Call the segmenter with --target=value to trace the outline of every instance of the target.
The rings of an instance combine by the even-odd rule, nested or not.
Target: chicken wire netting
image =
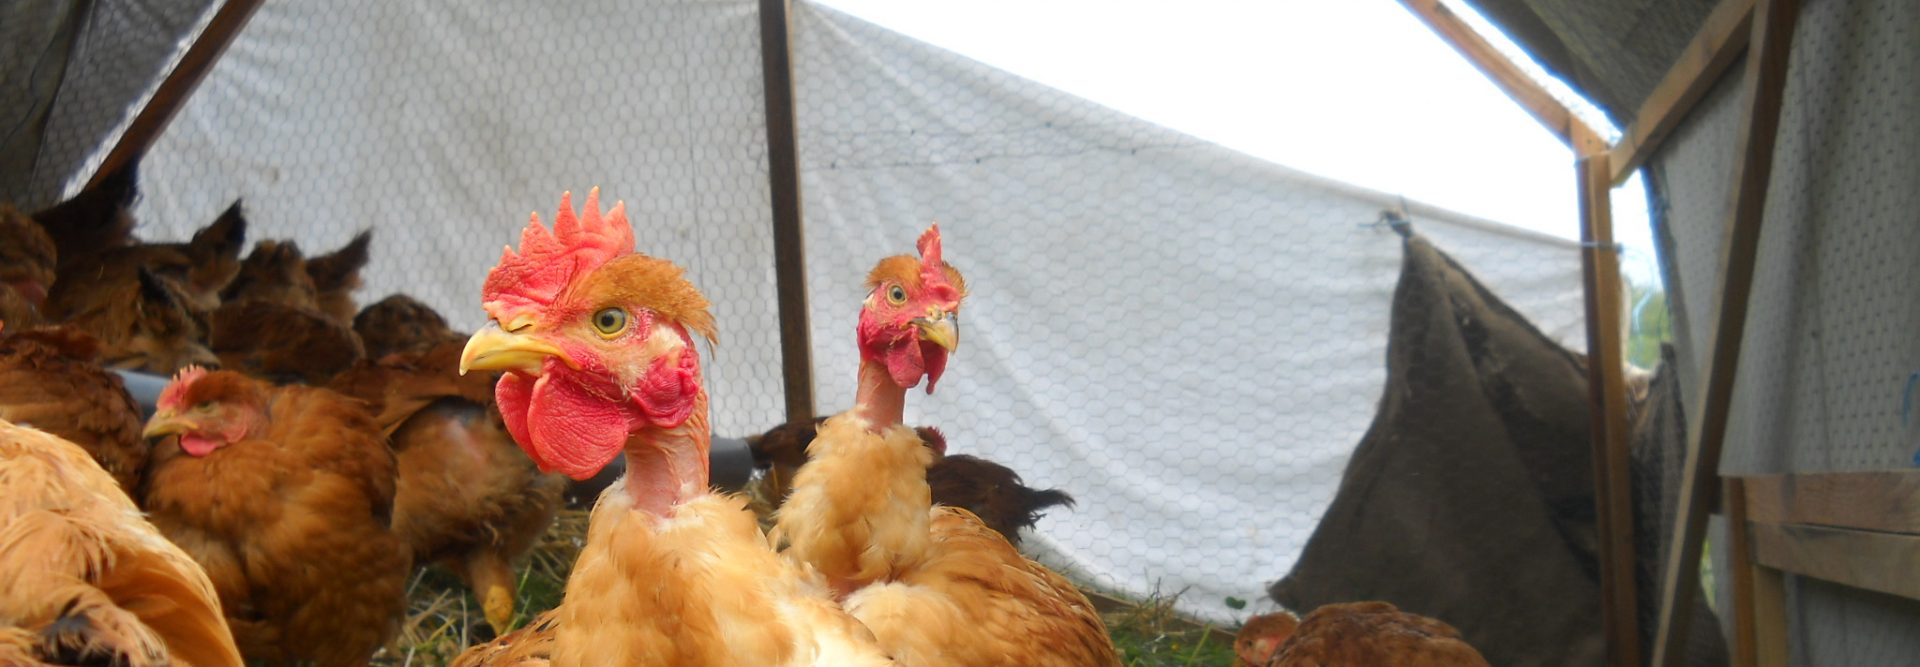
[[[642,251],[676,260],[711,299],[723,338],[706,365],[719,433],[755,432],[782,418],[757,19],[752,2],[695,1],[637,3],[264,3],[144,160],[138,233],[147,238],[182,238],[243,198],[251,239],[292,238],[310,255],[339,247],[361,230],[373,229],[372,257],[359,298],[364,305],[392,293],[407,293],[439,309],[456,328],[471,329],[486,320],[477,296],[486,271],[534,211],[550,223],[562,191],[572,190],[577,207],[590,187],[600,186],[605,207],[624,199]]]
[[[1178,594],[1181,611],[1217,622],[1241,618],[1300,557],[1382,399],[1390,307],[1402,260],[1402,239],[1380,221],[1384,210],[1405,208],[1415,228],[1557,343],[1584,350],[1578,245],[1295,172],[1109,110],[804,1],[793,7],[793,40],[817,408],[827,414],[850,406],[856,362],[852,335],[866,271],[879,257],[906,252],[929,221],[941,221],[949,259],[966,273],[974,294],[966,307],[964,339],[937,394],[909,398],[908,420],[945,429],[953,452],[981,455],[1012,467],[1033,487],[1058,487],[1078,498],[1077,508],[1052,508],[1025,544],[1037,557],[1090,587],[1135,599]],[[139,234],[148,239],[181,239],[243,197],[252,239],[293,238],[310,254],[334,249],[365,228],[375,233],[361,304],[401,291],[439,308],[458,329],[482,323],[477,286],[532,210],[549,219],[561,191],[601,185],[604,200],[625,199],[641,250],[679,262],[714,303],[722,340],[707,365],[718,434],[753,434],[783,420],[756,3],[749,0],[566,3],[268,3],[264,3],[144,160]],[[1499,483],[1464,474],[1457,485]]]

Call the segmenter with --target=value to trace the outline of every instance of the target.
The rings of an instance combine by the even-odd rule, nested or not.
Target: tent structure
[[[528,210],[549,210],[559,191],[597,186],[629,203],[643,249],[682,262],[716,304],[724,340],[711,367],[717,430],[741,435],[793,416],[842,408],[852,389],[851,319],[862,269],[938,218],[976,288],[965,345],[939,395],[913,400],[908,417],[948,427],[955,450],[984,454],[1080,497],[1079,508],[1047,517],[1030,543],[1042,558],[1093,587],[1136,596],[1169,585],[1195,616],[1230,620],[1226,597],[1250,598],[1300,551],[1378,400],[1399,238],[1374,222],[1400,201],[1264,163],[1106,110],[806,2],[703,0],[568,3],[296,3],[267,0],[97,1],[2,7],[0,195],[30,207],[59,199],[105,168],[143,153],[142,235],[177,238],[243,197],[259,234],[326,248],[373,227],[376,250],[365,298],[406,290],[473,326],[472,286]],[[1903,628],[1920,615],[1920,585],[1886,562],[1911,562],[1920,520],[1910,508],[1874,516],[1813,503],[1793,488],[1859,488],[1871,505],[1912,508],[1910,398],[1920,305],[1908,297],[1920,229],[1909,222],[1920,143],[1893,114],[1912,108],[1920,8],[1884,0],[1474,0],[1473,5],[1628,130],[1611,145],[1574,118],[1435,0],[1404,0],[1566,141],[1579,159],[1587,237],[1577,245],[1409,203],[1413,224],[1553,340],[1590,352],[1600,583],[1608,664],[1679,664],[1709,510],[1735,516],[1716,549],[1737,660],[1788,653],[1795,664],[1868,664],[1920,648]],[[1642,166],[1651,184],[1663,272],[1675,309],[1677,364],[1686,412],[1685,468],[1663,492],[1674,534],[1663,542],[1658,623],[1638,631],[1626,409],[1606,190]]]

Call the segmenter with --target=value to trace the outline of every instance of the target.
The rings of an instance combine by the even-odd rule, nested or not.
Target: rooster
[[[0,592],[0,665],[94,665],[214,667],[240,667],[242,661],[222,615],[221,604],[205,572],[179,548],[162,537],[118,485],[76,445],[49,434],[0,419],[0,579],[9,583]]]
[[[883,259],[868,275],[869,296],[864,302],[856,332],[861,356],[855,407],[824,422],[809,448],[810,461],[795,475],[793,491],[777,517],[775,534],[787,547],[784,554],[819,569],[843,596],[845,609],[872,630],[883,648],[903,665],[996,665],[1075,666],[1120,664],[1104,624],[1088,599],[1065,579],[1021,555],[1008,540],[965,509],[933,505],[926,471],[933,455],[914,431],[901,423],[906,391],[924,379],[931,394],[958,342],[958,311],[967,289],[960,273],[942,259],[941,238],[936,224],[918,239],[919,258],[903,255]]]
[[[320,388],[270,386],[235,372],[191,368],[181,371],[163,391],[144,435],[156,439],[143,500],[155,526],[205,567],[216,588],[240,648],[249,660],[324,665],[361,665],[397,632],[411,563],[405,545],[389,530],[395,489],[395,459],[366,411],[354,400]]]
[[[934,463],[926,470],[933,503],[968,509],[1017,547],[1021,541],[1020,530],[1034,526],[1048,507],[1075,505],[1071,495],[1058,489],[1037,489],[1025,486],[1018,472],[993,461],[965,454],[948,454],[947,439],[937,428],[922,426],[913,430],[933,453]],[[787,423],[746,439],[756,467],[764,471],[752,488],[758,495],[755,507],[761,513],[776,511],[790,490],[793,475],[806,463],[806,449],[827,417]]]
[[[523,232],[519,251],[508,248],[485,282],[482,302],[492,321],[469,340],[460,369],[504,371],[495,393],[513,437],[541,467],[584,480],[624,453],[629,474],[603,492],[559,608],[532,626],[540,630],[502,638],[541,648],[555,665],[892,665],[874,646],[872,636],[836,606],[822,583],[785,564],[770,548],[742,499],[713,493],[708,486],[709,411],[694,336],[714,340],[714,323],[705,298],[672,263],[637,253],[622,204],[602,216],[595,190],[578,217],[564,195],[551,233],[534,216]],[[497,645],[477,647],[459,664],[502,664],[533,656]]]

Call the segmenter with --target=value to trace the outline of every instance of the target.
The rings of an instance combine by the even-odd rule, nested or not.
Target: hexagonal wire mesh
[[[1278,167],[1113,112],[807,3],[795,4],[794,37],[818,408],[833,413],[850,404],[855,363],[850,334],[865,271],[877,258],[906,251],[927,221],[942,221],[951,259],[970,275],[966,341],[938,395],[911,399],[908,419],[944,427],[958,452],[977,453],[1016,468],[1032,486],[1059,487],[1079,497],[1077,509],[1052,511],[1029,543],[1041,558],[1089,585],[1130,595],[1187,590],[1181,608],[1212,620],[1232,617],[1223,598],[1254,599],[1298,557],[1380,400],[1389,301],[1400,262],[1399,238],[1372,223],[1395,199]],[[401,290],[440,308],[457,327],[478,325],[477,283],[531,210],[549,214],[561,190],[603,185],[605,198],[627,200],[642,250],[680,262],[715,303],[723,340],[708,365],[718,433],[754,433],[782,419],[755,2],[688,0],[634,4],[603,1],[557,9],[536,4],[266,3],[146,158],[141,234],[179,239],[244,195],[255,238],[294,238],[312,252],[336,247],[362,228],[376,231],[364,303]],[[1579,266],[1575,245],[1415,205],[1416,226],[1558,341],[1581,346]]]

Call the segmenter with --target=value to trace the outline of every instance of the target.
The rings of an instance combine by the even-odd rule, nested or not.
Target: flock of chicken
[[[561,605],[457,658],[460,665],[1119,665],[1119,659],[1093,604],[1069,582],[1017,552],[1018,531],[1046,507],[1072,503],[1061,491],[1028,489],[1003,465],[947,452],[940,432],[901,424],[906,392],[924,381],[931,394],[956,346],[965,279],[944,260],[937,226],[919,237],[915,254],[884,258],[871,271],[856,333],[862,358],[854,407],[837,416],[783,426],[752,440],[775,511],[767,528],[742,495],[715,491],[708,482],[709,415],[696,338],[717,338],[707,301],[672,262],[638,253],[622,205],[602,214],[595,191],[578,214],[564,196],[551,231],[535,217],[488,275],[481,296],[490,324],[466,337],[428,307],[399,294],[359,310],[352,296],[369,256],[367,233],[333,253],[307,259],[292,242],[262,241],[242,260],[246,223],[237,204],[185,243],[138,243],[127,211],[136,191],[131,167],[61,205],[30,215],[0,206],[0,579],[0,665],[365,664],[397,632],[412,571],[442,563],[471,587],[491,626],[505,630],[516,616],[513,562],[530,549],[555,516],[569,481],[588,479],[622,457],[628,473],[599,496]],[[109,367],[172,375],[147,420]]]

